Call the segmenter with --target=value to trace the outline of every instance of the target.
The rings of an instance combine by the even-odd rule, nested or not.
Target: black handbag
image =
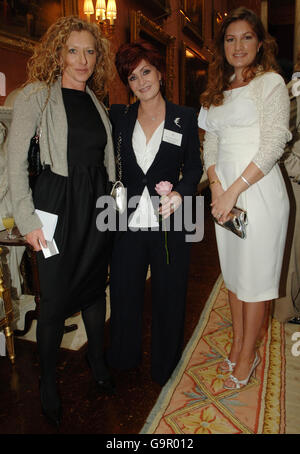
[[[28,153],[28,170],[29,186],[33,192],[37,179],[42,172],[43,168],[40,157],[39,135],[36,131],[36,134],[31,138]]]
[[[33,190],[35,184],[38,177],[42,172],[44,168],[41,162],[39,141],[41,132],[41,128],[42,116],[48,102],[50,94],[50,90],[49,89],[47,98],[44,106],[42,110],[41,115],[40,122],[33,137],[31,138],[29,147],[27,161],[28,159],[28,164],[29,186]]]
[[[43,168],[40,157],[39,136],[37,132],[31,139],[28,152],[28,172],[30,177],[35,176],[37,176],[42,172]]]

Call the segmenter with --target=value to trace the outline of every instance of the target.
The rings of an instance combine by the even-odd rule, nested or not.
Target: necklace
[[[153,115],[148,115],[144,113],[142,113],[142,117],[143,116],[147,118],[149,118],[153,121],[155,121],[159,116],[161,112],[157,113],[159,114]]]
[[[142,112],[140,109],[140,116],[143,117],[150,119],[152,121],[156,121],[160,116],[162,112],[162,109],[160,109],[155,115],[151,114],[147,114],[146,112],[142,110]]]

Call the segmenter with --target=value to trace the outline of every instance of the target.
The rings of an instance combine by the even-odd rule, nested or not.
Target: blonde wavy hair
[[[61,74],[61,67],[60,60],[61,52],[67,41],[70,35],[74,31],[87,31],[91,33],[95,40],[95,44],[97,56],[95,69],[91,77],[88,79],[87,84],[94,92],[97,97],[101,100],[106,96],[108,89],[108,84],[115,73],[112,54],[109,41],[102,36],[99,27],[95,24],[87,22],[75,16],[60,17],[54,24],[52,24],[36,46],[33,54],[29,60],[27,66],[28,78],[25,85],[38,81],[45,82],[49,89]]]

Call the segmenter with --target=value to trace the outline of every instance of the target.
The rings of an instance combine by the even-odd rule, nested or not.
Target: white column
[[[294,65],[296,62],[298,52],[300,49],[300,0],[295,0],[295,15],[294,34]]]

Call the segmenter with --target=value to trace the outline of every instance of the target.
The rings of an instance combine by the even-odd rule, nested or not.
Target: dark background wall
[[[156,1],[145,0],[117,0],[118,15],[115,32],[111,40],[112,48],[115,52],[121,44],[130,40],[130,19],[132,10],[141,10],[144,15],[153,20],[168,34],[175,37],[174,68],[173,101],[183,103],[187,101],[185,96],[188,91],[187,83],[189,79],[186,75],[190,67],[194,74],[189,74],[191,83],[197,78],[196,86],[203,86],[203,72],[211,57],[211,45],[213,36],[217,29],[216,13],[223,14],[242,4],[260,14],[262,0],[217,0],[205,1],[203,11],[201,29],[201,38],[188,32],[188,30],[183,28],[180,10],[186,4],[185,0],[169,0],[171,14],[161,17],[163,11],[157,6]],[[293,60],[294,19],[295,0],[268,0],[269,16],[269,31],[277,39],[279,46],[279,53],[278,57],[282,60]],[[3,43],[0,27],[0,71],[5,73],[7,80],[7,94],[20,85],[26,80],[26,63],[30,55],[30,51],[17,49]],[[111,82],[109,99],[110,103],[121,102],[128,102],[129,98],[127,91],[117,77]],[[73,5],[81,17],[85,17],[83,13],[83,6],[84,0],[67,0],[67,4]],[[183,47],[190,52],[190,57],[195,59],[188,62],[182,58]],[[5,97],[0,97],[0,105],[4,103]],[[202,0],[198,0],[202,5]],[[193,0],[189,4],[193,4]]]

